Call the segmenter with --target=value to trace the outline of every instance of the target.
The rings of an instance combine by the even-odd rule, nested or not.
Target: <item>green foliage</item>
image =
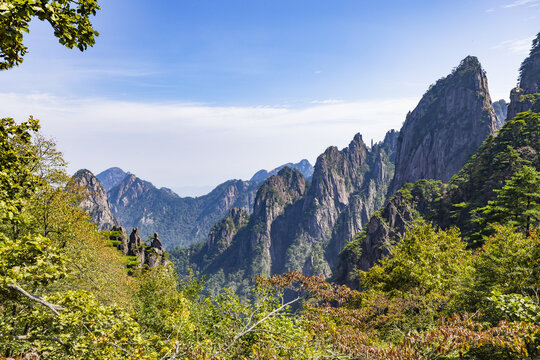
[[[469,291],[470,301],[476,304],[480,302],[480,306],[484,306],[486,298],[493,292],[504,294],[526,294],[532,297],[536,295],[540,286],[540,240],[538,229],[532,232],[529,237],[521,233],[517,233],[509,226],[498,226],[493,237],[489,238],[474,260],[473,264],[474,270],[473,284]]]
[[[532,227],[537,227],[540,223],[540,173],[535,168],[528,166],[524,166],[521,170],[517,171],[506,183],[501,189],[496,189],[497,198],[488,202],[488,205],[476,211],[483,213],[484,217],[480,219],[482,223],[486,224],[491,223],[510,224],[526,234],[528,234]]]
[[[56,36],[61,44],[69,48],[77,47],[81,52],[95,43],[95,36],[98,36],[98,32],[94,30],[90,21],[90,16],[95,15],[99,7],[96,0],[83,0],[79,1],[65,0],[7,0],[0,2],[0,58],[1,56],[0,68],[8,69],[23,62],[23,57],[27,52],[27,47],[23,45],[23,34],[29,32],[29,22],[35,17],[42,21],[47,21],[52,27]]]
[[[467,277],[471,270],[470,265],[470,255],[465,249],[465,244],[461,240],[458,230],[454,228],[447,231],[436,230],[429,224],[421,221],[412,225],[402,240],[391,250],[391,256],[382,260],[375,266],[368,271],[360,273],[361,285],[365,287],[382,290],[386,292],[394,291],[399,294],[414,291],[423,296],[433,292],[443,294],[454,292],[458,289],[464,277]]]
[[[540,324],[540,305],[531,298],[531,297],[520,294],[502,294],[497,292],[493,292],[492,296],[487,298],[494,307],[502,313],[504,317],[511,321],[521,321],[531,323]]]

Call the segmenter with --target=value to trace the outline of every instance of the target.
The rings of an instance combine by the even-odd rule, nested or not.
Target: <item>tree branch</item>
[[[64,346],[66,345],[62,340],[56,337],[37,336],[27,335],[8,335],[0,334],[0,338],[2,337],[11,339],[12,340],[20,340],[18,341],[27,340],[46,340],[58,342],[60,344]]]
[[[229,350],[240,338],[251,332],[253,332],[256,327],[263,322],[272,316],[278,313],[285,308],[290,305],[302,299],[300,296],[288,302],[283,304],[279,307],[273,310],[265,316],[250,326],[249,322],[244,329],[245,329],[235,336],[229,345],[225,348],[225,352]],[[216,352],[211,358],[215,358]]]
[[[59,316],[58,310],[59,311],[64,310],[64,307],[63,307],[59,305],[53,304],[38,296],[34,295],[31,294],[27,292],[19,286],[14,284],[7,284],[7,287],[16,291],[20,294],[29,299],[35,302],[39,303],[48,308],[57,316]]]

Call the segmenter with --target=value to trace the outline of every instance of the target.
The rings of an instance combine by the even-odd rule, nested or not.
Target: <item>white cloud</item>
[[[504,6],[505,8],[509,8],[521,6],[525,5],[536,4],[540,1],[538,0],[517,0],[513,2]]]
[[[516,54],[524,55],[528,55],[534,37],[528,37],[523,39],[511,40],[504,41],[493,47],[499,49],[504,49]]]
[[[348,102],[327,100],[295,108],[276,106],[210,106],[203,104],[136,102],[129,102],[100,99],[70,99],[44,94],[25,95],[14,93],[2,93],[0,97],[1,116],[13,116],[20,122],[30,114],[41,120],[45,134],[56,138],[60,149],[71,163],[70,171],[85,167],[97,172],[112,166],[119,166],[161,186],[166,186],[175,189],[214,186],[230,178],[249,178],[256,171],[262,168],[270,169],[286,162],[307,158],[312,161],[329,146],[345,147],[357,132],[361,133],[366,143],[382,140],[387,130],[400,128],[407,112],[416,106],[418,98],[406,98]]]

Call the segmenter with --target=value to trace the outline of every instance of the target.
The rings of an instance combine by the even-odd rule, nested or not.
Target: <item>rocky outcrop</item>
[[[520,73],[519,86],[511,90],[510,97],[510,103],[508,110],[507,119],[509,120],[514,118],[518,113],[530,110],[540,111],[540,32],[533,41],[532,47],[528,57],[523,62],[520,68]]]
[[[503,99],[500,100],[493,103],[493,106],[497,120],[497,128],[501,128],[505,121],[506,121],[508,110],[508,103]]]
[[[98,230],[102,230],[109,229],[114,226],[119,226],[120,223],[111,211],[110,205],[108,201],[106,192],[105,190],[97,178],[88,170],[83,169],[76,172],[73,177],[76,183],[84,189],[84,196],[79,205],[83,210],[89,214],[93,222],[97,224]]]
[[[270,176],[258,190],[250,223],[249,246],[252,251],[252,261],[250,273],[254,275],[263,274],[267,276],[271,274],[272,265],[277,261],[277,257],[281,261],[284,254],[274,248],[282,247],[275,240],[272,235],[275,220],[279,217],[284,215],[287,209],[304,196],[306,189],[306,183],[305,179],[299,171],[286,167],[279,171],[277,175]]]
[[[386,136],[384,142],[374,145],[370,150],[363,141],[361,135],[357,134],[347,148],[340,151],[334,147],[330,147],[318,158],[311,185],[302,203],[302,216],[298,219],[291,219],[292,228],[296,228],[289,248],[285,254],[285,264],[278,272],[297,270],[309,275],[320,274],[331,277],[334,266],[336,266],[339,252],[367,222],[372,212],[384,203],[384,196],[393,174],[393,159],[398,133],[392,130]]]
[[[229,213],[230,214],[213,226],[209,233],[207,242],[206,243],[206,253],[210,259],[212,259],[222,254],[226,250],[228,249],[239,230],[246,225],[249,219],[249,214],[245,211],[236,207],[229,209]]]
[[[128,268],[142,268],[146,266],[152,268],[166,265],[170,263],[157,233],[155,233],[149,246],[143,241],[137,228],[133,229],[128,239],[124,227],[116,226],[111,229],[111,232],[109,238],[123,254],[132,258],[128,263]]]
[[[450,75],[436,82],[424,95],[415,109],[408,114],[398,137],[395,174],[388,194],[394,194],[403,184],[421,179],[436,179],[446,182],[457,173],[485,139],[497,130],[497,121],[490,97],[486,75],[477,58],[468,55]]]
[[[297,163],[288,163],[280,166],[270,171],[265,170],[261,170],[254,174],[250,181],[253,182],[261,183],[271,176],[277,174],[282,168],[287,167],[298,170],[302,174],[306,180],[310,180],[312,176],[314,171],[314,167],[310,163],[308,160],[304,159]]]
[[[121,169],[117,167],[113,167],[106,170],[95,176],[101,183],[107,192],[111,189],[119,184],[128,174]]]

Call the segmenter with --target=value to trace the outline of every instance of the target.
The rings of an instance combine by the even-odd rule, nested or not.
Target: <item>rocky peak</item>
[[[260,275],[258,274],[270,275],[272,266],[276,255],[283,257],[283,254],[274,252],[276,245],[273,241],[272,234],[274,222],[277,218],[283,216],[288,208],[304,196],[306,189],[306,181],[302,174],[297,170],[286,167],[279,171],[277,175],[270,176],[258,190],[255,201],[253,214],[250,221],[251,231],[249,235],[249,247],[251,250],[253,262],[250,271],[252,275]]]
[[[525,59],[521,65],[520,70],[519,86],[511,90],[510,97],[510,104],[508,109],[507,120],[511,120],[519,113],[533,109],[535,111],[540,111],[540,32],[533,41],[529,56]]]
[[[101,183],[107,192],[114,187],[120,183],[128,174],[128,173],[117,167],[112,167],[96,175],[96,177]]]
[[[97,224],[98,230],[102,230],[110,228],[113,226],[119,226],[120,223],[112,213],[105,189],[96,177],[89,170],[81,169],[74,174],[73,178],[78,185],[84,188],[86,192],[84,197],[81,201],[79,205],[85,211],[89,214],[93,222]]]
[[[497,129],[497,121],[489,93],[487,78],[476,57],[467,56],[451,74],[439,80],[428,89],[415,109],[408,114],[398,137],[395,174],[389,191],[390,195],[396,192],[404,183],[413,182],[419,179],[438,179],[446,182],[457,173],[484,140]]]
[[[254,205],[253,217],[264,217],[266,221],[272,221],[276,216],[282,212],[285,206],[292,203],[300,198],[304,195],[306,188],[306,182],[300,171],[286,167],[279,171],[277,175],[273,175],[266,180],[257,192]]]

